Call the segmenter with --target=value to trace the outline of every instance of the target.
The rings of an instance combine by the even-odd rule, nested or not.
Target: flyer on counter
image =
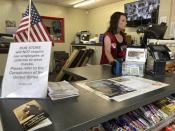
[[[29,130],[27,131],[35,130],[42,127],[47,126],[53,123],[47,118],[49,117],[48,113],[45,112],[37,101],[33,100],[31,101],[26,103],[19,106],[13,110],[14,113],[18,121],[24,130]]]

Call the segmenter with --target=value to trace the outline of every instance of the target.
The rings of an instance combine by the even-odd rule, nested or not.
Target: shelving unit
[[[71,52],[75,49],[93,49],[94,51],[94,53],[89,62],[89,64],[95,65],[100,64],[100,62],[102,51],[102,44],[100,43],[96,43],[98,44],[71,44],[70,52]]]

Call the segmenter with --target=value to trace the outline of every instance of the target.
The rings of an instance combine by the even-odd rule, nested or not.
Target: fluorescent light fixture
[[[85,6],[91,4],[95,2],[95,0],[85,0],[87,1],[83,1],[74,5],[73,7],[75,8]]]
[[[79,1],[74,1],[70,3],[69,4],[69,5],[73,5],[86,1],[84,0],[77,0]]]

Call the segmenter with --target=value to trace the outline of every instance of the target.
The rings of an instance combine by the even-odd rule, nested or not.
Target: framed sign
[[[60,43],[64,43],[64,18],[51,17],[45,16],[41,16],[43,23],[46,27],[52,38],[54,42]]]

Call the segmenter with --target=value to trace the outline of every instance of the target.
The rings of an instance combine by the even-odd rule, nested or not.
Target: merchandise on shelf
[[[90,131],[142,131],[150,129],[152,130],[157,129],[161,129],[161,131],[175,131],[175,120],[173,116],[174,116],[175,112],[175,98],[174,96],[171,96],[164,98],[151,104],[146,105],[141,107],[140,108],[133,111],[127,113],[118,117],[103,123],[99,124],[98,126],[94,127],[91,128]],[[165,123],[169,124],[168,126],[163,128],[161,124],[167,124]],[[169,123],[166,122],[168,121]],[[162,127],[163,129],[160,128]]]

